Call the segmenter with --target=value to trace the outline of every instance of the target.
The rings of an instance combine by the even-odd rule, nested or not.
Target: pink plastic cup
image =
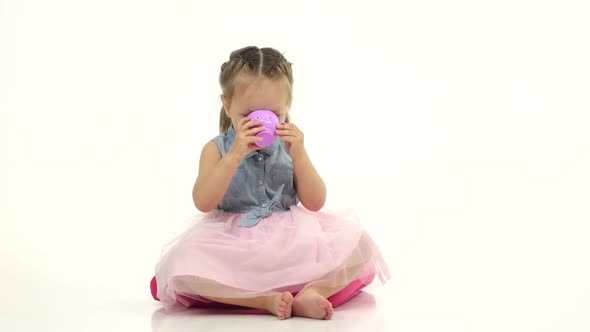
[[[261,147],[265,147],[269,146],[274,142],[276,135],[276,128],[278,124],[278,118],[274,112],[267,110],[258,110],[249,114],[248,117],[254,121],[258,120],[261,121],[260,126],[264,126],[265,130],[258,133],[256,136],[263,138],[263,140],[255,143]]]

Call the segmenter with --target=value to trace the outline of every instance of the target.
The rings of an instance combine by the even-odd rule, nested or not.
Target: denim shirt
[[[222,200],[217,209],[228,212],[247,213],[239,222],[240,226],[248,227],[256,225],[261,219],[267,217],[272,212],[289,210],[290,206],[295,205],[299,202],[295,187],[293,163],[284,143],[277,138],[271,145],[261,150],[253,151],[243,158]],[[219,147],[222,157],[229,152],[234,142],[236,133],[231,125],[226,132],[212,139]]]

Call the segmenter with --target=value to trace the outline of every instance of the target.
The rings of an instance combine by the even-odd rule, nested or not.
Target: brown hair
[[[222,95],[230,101],[234,91],[234,80],[243,70],[252,75],[275,79],[283,77],[287,79],[288,83],[288,103],[291,104],[292,96],[293,77],[292,73],[291,64],[280,52],[272,48],[260,48],[253,46],[248,46],[232,52],[228,61],[222,64],[219,78],[219,82],[222,90]],[[231,124],[231,120],[226,114],[222,105],[220,116],[220,133],[227,131]],[[287,113],[286,122],[289,122],[289,116]]]

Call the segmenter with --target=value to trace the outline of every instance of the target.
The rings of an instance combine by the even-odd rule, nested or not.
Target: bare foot
[[[269,300],[267,304],[267,310],[278,317],[281,320],[283,320],[291,317],[292,313],[292,307],[294,299],[292,294],[288,292],[284,292],[278,294],[274,296],[269,297]]]
[[[301,293],[297,294],[293,302],[293,314],[297,316],[306,317],[315,319],[328,320],[332,318],[334,311],[331,303],[314,289],[310,288]]]

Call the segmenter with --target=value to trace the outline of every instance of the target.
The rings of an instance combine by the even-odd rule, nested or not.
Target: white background
[[[590,331],[590,287],[590,4],[586,1],[456,1],[20,1],[0,0],[0,329],[7,331],[191,331],[203,328],[237,331],[272,329],[411,331]],[[305,132],[307,149],[328,186],[328,207],[355,207],[368,230],[380,246],[394,276],[385,287],[375,287],[338,311],[333,322],[314,322],[298,318],[282,323],[271,317],[188,312],[165,316],[149,294],[148,284],[163,245],[187,226],[187,219],[197,212],[190,198],[202,146],[217,133],[220,89],[217,82],[219,68],[232,50],[250,45],[277,47],[292,62],[295,75],[293,121]]]

